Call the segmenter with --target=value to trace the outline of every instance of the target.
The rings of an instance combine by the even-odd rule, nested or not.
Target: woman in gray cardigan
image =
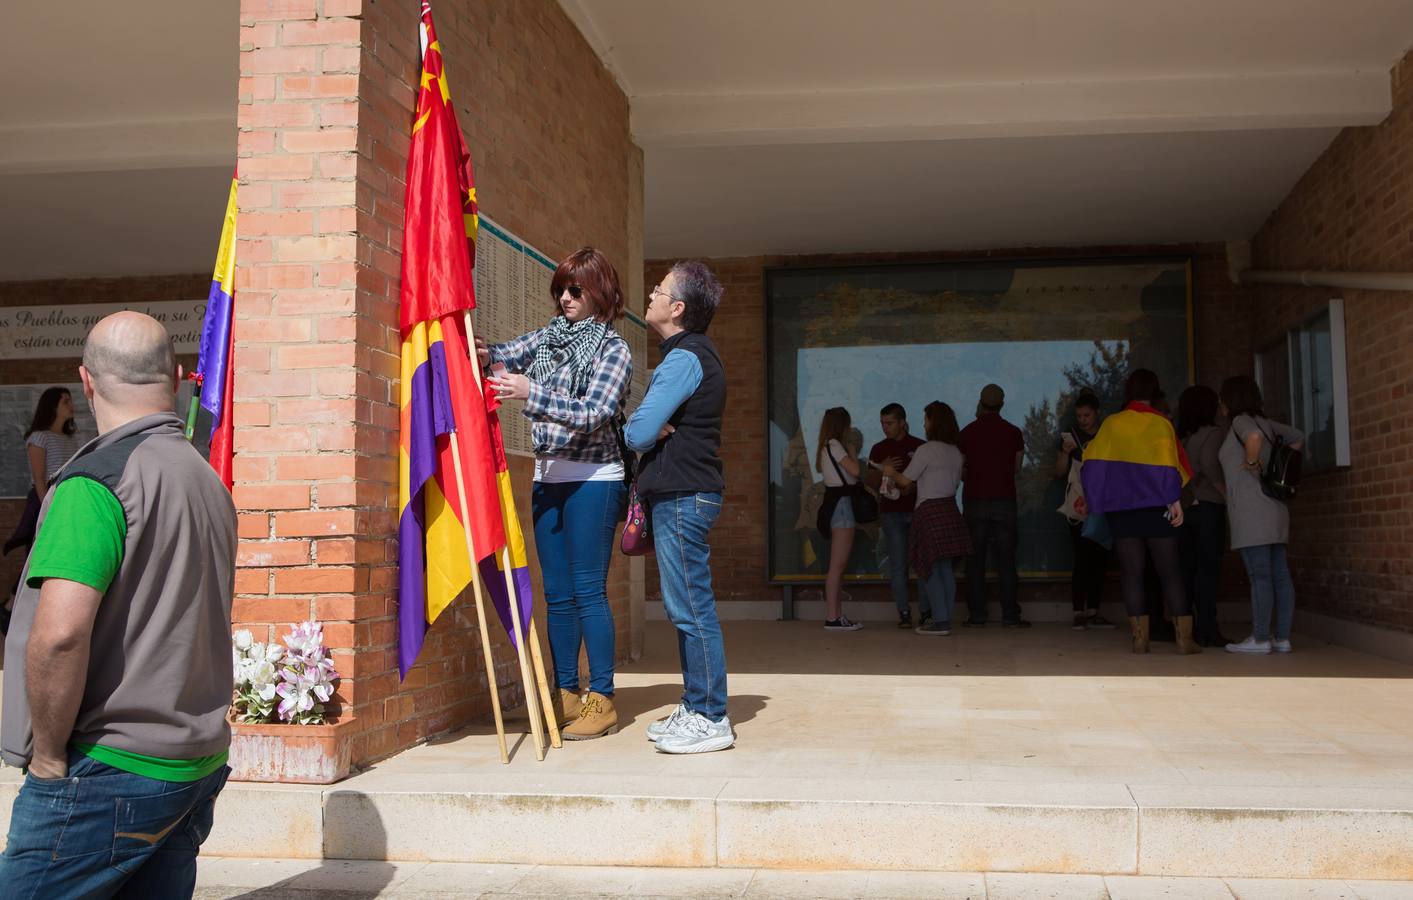
[[[1232,423],[1218,453],[1225,479],[1232,548],[1240,552],[1251,586],[1253,621],[1252,634],[1243,641],[1225,646],[1230,653],[1261,654],[1291,651],[1290,635],[1295,601],[1294,588],[1285,552],[1289,539],[1289,513],[1284,503],[1265,495],[1259,477],[1269,460],[1276,438],[1297,449],[1303,448],[1304,434],[1298,430],[1264,416],[1260,389],[1251,376],[1235,376],[1224,381],[1220,394],[1223,415]]]

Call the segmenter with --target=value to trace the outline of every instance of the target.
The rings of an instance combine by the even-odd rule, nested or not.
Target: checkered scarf
[[[543,331],[533,359],[525,374],[534,381],[544,383],[553,373],[566,366],[570,367],[572,396],[582,396],[587,389],[594,370],[596,357],[610,328],[608,324],[590,317],[571,324],[563,315],[554,318]]]

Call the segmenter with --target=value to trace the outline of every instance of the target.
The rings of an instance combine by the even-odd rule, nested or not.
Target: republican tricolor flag
[[[514,509],[494,398],[488,395],[469,358],[468,311],[476,307],[472,276],[478,218],[470,159],[454,114],[429,4],[423,2],[420,28],[423,63],[407,168],[404,242],[401,273],[401,355],[399,485],[399,669],[404,678],[417,659],[429,627],[472,581],[472,564],[477,564],[511,637],[509,595],[502,567],[507,555],[523,628],[529,621],[531,598],[523,538]]]
[[[237,181],[233,176],[205,313],[197,367],[192,377],[199,391],[200,405],[212,414],[213,421],[210,439],[209,461],[228,489],[232,487],[232,451],[233,313],[235,242],[237,207]]]

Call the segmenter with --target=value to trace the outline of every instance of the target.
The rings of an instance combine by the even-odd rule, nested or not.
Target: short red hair
[[[577,284],[590,300],[595,318],[601,321],[608,321],[622,317],[625,305],[618,274],[603,252],[591,247],[584,247],[574,252],[559,264],[552,279],[550,291],[557,315],[562,312],[559,301],[566,287]]]

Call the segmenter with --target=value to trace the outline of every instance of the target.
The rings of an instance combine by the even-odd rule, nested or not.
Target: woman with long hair
[[[14,531],[2,548],[5,555],[17,548],[29,549],[33,543],[39,514],[50,480],[79,448],[75,439],[76,426],[72,396],[68,388],[53,386],[42,392],[38,401],[29,427],[24,436],[32,486],[26,495],[26,506]],[[8,616],[18,584],[18,578],[5,601],[0,630],[8,631]]]
[[[530,419],[535,458],[532,515],[546,603],[548,637],[558,690],[553,704],[567,740],[584,740],[617,732],[618,720],[614,706],[615,628],[606,592],[606,582],[616,527],[627,493],[619,424],[631,381],[632,363],[628,344],[611,323],[623,314],[624,302],[616,270],[599,250],[585,247],[569,255],[555,270],[550,289],[554,315],[547,326],[487,348],[478,340],[478,355],[493,368],[489,383],[499,398],[524,400],[524,414]],[[579,661],[581,647],[588,653],[590,692],[580,696]]]
[[[1218,454],[1224,433],[1215,425],[1219,404],[1218,393],[1206,385],[1188,387],[1179,397],[1177,435],[1183,444],[1193,475],[1184,493],[1185,506],[1181,537],[1185,581],[1194,612],[1194,639],[1202,647],[1221,647],[1229,642],[1221,633],[1217,618],[1217,588],[1222,557],[1226,548],[1226,495],[1225,480]]]
[[[1119,561],[1121,592],[1129,616],[1135,653],[1148,653],[1150,637],[1144,587],[1146,558],[1150,555],[1160,582],[1163,600],[1174,621],[1178,654],[1201,653],[1192,636],[1193,621],[1182,572],[1177,530],[1183,523],[1182,489],[1191,476],[1185,453],[1168,418],[1150,404],[1161,392],[1157,375],[1149,369],[1135,369],[1125,383],[1125,409],[1107,418],[1084,453],[1081,474],[1086,510],[1106,516]]]
[[[953,568],[955,558],[969,555],[973,549],[970,532],[956,502],[956,493],[960,484],[965,459],[957,444],[960,432],[954,412],[948,404],[936,400],[925,407],[924,429],[927,442],[917,448],[905,471],[899,472],[885,462],[882,471],[903,489],[916,484],[916,505],[911,526],[910,562],[922,579],[934,618],[915,629],[917,634],[947,636],[951,633],[956,584]]]
[[[843,578],[852,550],[857,526],[850,494],[859,481],[861,466],[856,455],[845,441],[852,422],[850,414],[844,407],[831,407],[824,412],[820,427],[815,462],[816,471],[821,473],[826,489],[824,501],[830,524],[830,555],[825,587],[826,615],[824,629],[834,631],[854,631],[863,628],[862,624],[850,620],[843,614],[841,596]]]
[[[1289,539],[1289,513],[1285,504],[1264,494],[1260,476],[1268,463],[1276,439],[1295,449],[1303,448],[1305,436],[1301,431],[1265,416],[1260,388],[1251,376],[1234,376],[1224,382],[1219,393],[1223,416],[1231,423],[1218,452],[1226,484],[1227,508],[1232,548],[1240,553],[1250,581],[1253,624],[1251,635],[1241,642],[1225,645],[1228,652],[1248,654],[1291,653],[1290,637],[1296,596],[1286,556]]]

